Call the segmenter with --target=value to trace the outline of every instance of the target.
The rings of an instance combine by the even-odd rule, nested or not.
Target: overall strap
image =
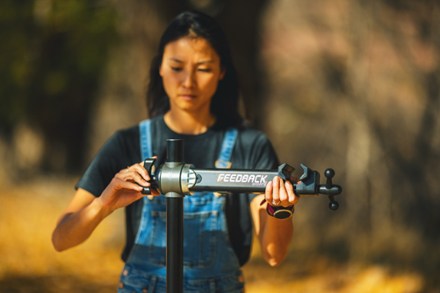
[[[234,128],[229,128],[225,133],[219,157],[217,161],[215,163],[215,167],[218,168],[230,168],[232,164],[231,161],[232,152],[234,147],[235,142],[238,134],[238,130]]]
[[[151,120],[147,119],[140,122],[139,125],[140,152],[142,161],[152,156],[151,128]],[[146,218],[144,215],[146,209],[145,205],[147,202],[147,197],[144,197],[143,200],[144,205],[143,206],[139,229],[136,236],[135,243],[140,244],[145,243],[147,234],[145,234],[147,222]]]
[[[144,160],[151,157],[152,156],[152,152],[151,131],[151,120],[147,119],[140,122],[139,125],[140,143],[141,159]]]

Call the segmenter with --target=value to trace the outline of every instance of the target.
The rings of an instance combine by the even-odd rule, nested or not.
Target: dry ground
[[[36,292],[40,293],[65,292],[115,292],[122,263],[119,258],[123,238],[122,213],[118,212],[107,218],[88,241],[79,247],[59,254],[53,250],[50,241],[51,232],[59,215],[72,195],[74,180],[49,177],[16,186],[0,186],[0,292]],[[257,249],[255,249],[251,260],[244,269],[247,282],[247,293],[284,292],[295,292],[310,293],[314,292],[355,293],[403,293],[440,292],[435,289],[426,290],[424,277],[416,272],[406,272],[396,273],[385,267],[377,266],[366,266],[351,263],[337,264],[321,257],[311,257],[306,260],[295,261],[292,254],[283,265],[277,268],[270,268],[262,262]]]

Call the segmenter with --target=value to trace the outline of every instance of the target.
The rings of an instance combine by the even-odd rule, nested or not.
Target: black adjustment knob
[[[329,209],[334,210],[332,211],[336,211],[339,207],[339,203],[335,200],[333,195],[331,195],[328,197],[330,202],[329,203]]]
[[[336,201],[335,200],[331,200],[329,203],[329,209],[334,210],[332,211],[336,211],[339,207],[339,203]]]
[[[333,183],[332,184],[332,179],[335,175],[335,171],[331,168],[329,168],[325,170],[324,175],[326,178],[326,187],[330,189],[332,187]]]
[[[327,179],[332,179],[335,175],[335,171],[331,168],[329,168],[325,170],[324,174]]]

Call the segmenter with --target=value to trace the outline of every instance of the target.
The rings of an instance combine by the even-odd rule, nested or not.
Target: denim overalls
[[[198,192],[192,195],[184,197],[184,255],[183,259],[184,267],[184,293],[192,293],[229,292],[234,293],[243,292],[244,286],[242,274],[238,260],[230,244],[224,210],[225,197],[216,195],[211,192]],[[144,197],[141,221],[134,245],[123,270],[118,292],[122,293],[129,292],[166,292],[166,197],[158,196],[151,199]],[[217,167],[226,168],[229,164],[237,133],[236,128],[226,131],[219,158],[216,163]],[[140,135],[142,158],[152,157],[150,119],[140,122]]]

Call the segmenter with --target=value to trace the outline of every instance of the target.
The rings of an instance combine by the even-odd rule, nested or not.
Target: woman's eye
[[[182,71],[182,68],[180,67],[171,67],[172,71],[178,72]]]
[[[198,71],[203,72],[211,72],[211,69],[209,68],[199,68]]]

